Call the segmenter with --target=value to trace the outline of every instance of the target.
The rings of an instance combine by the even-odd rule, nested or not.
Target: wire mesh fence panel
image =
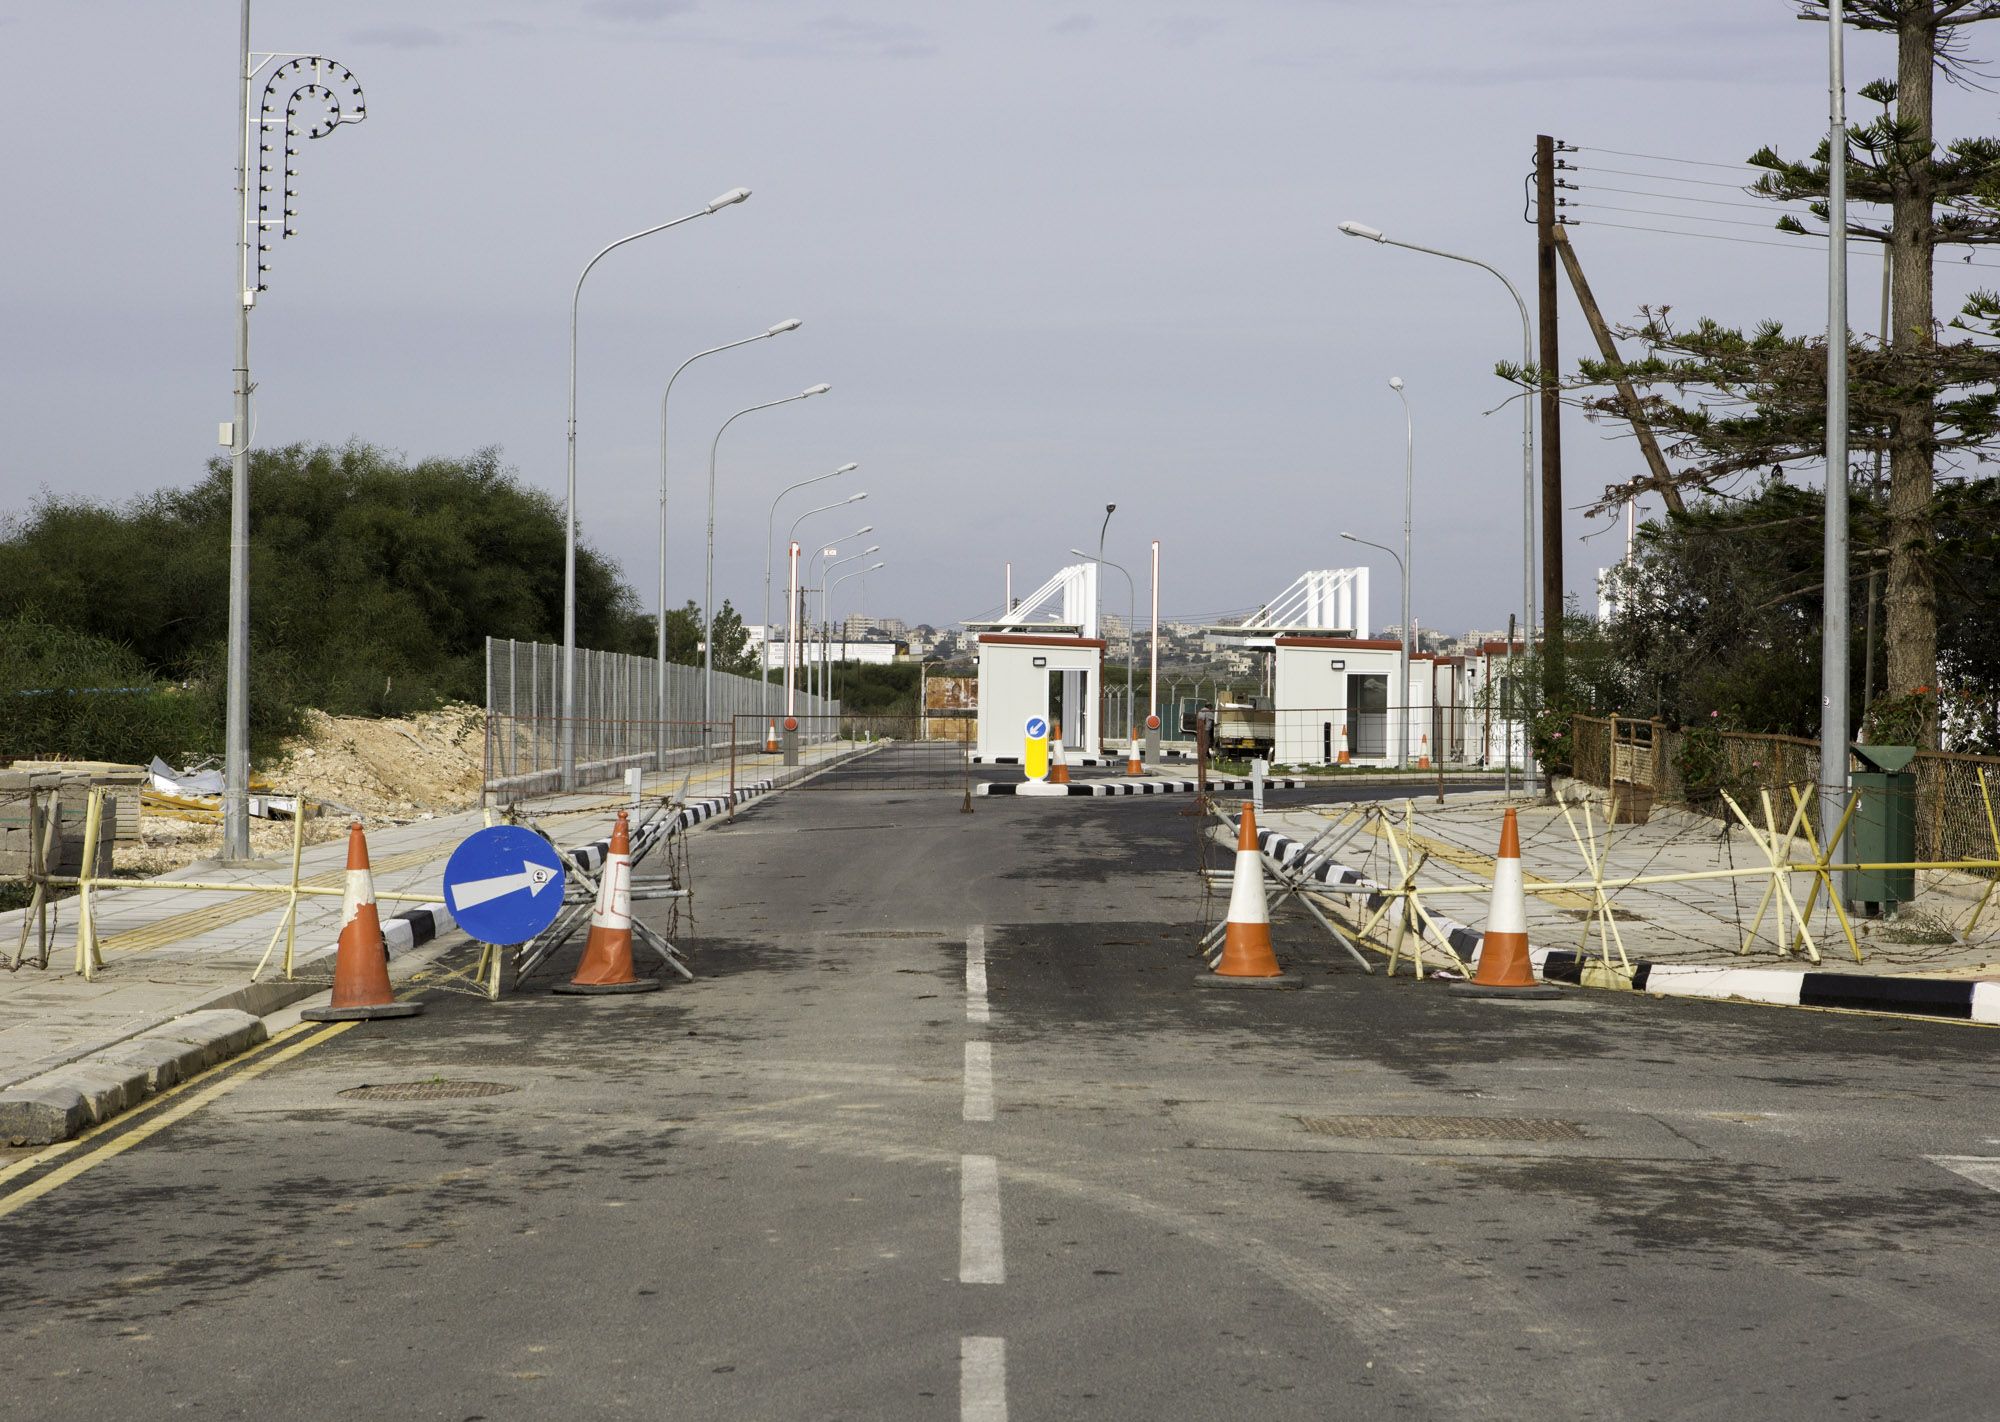
[[[1764,795],[1769,794],[1776,828],[1782,832],[1794,817],[1793,791],[1802,797],[1821,780],[1817,740],[1785,735],[1736,732],[1692,733],[1653,721],[1578,716],[1572,719],[1572,775],[1601,789],[1620,782],[1621,748],[1631,737],[1633,727],[1644,727],[1652,739],[1655,799],[1723,819],[1734,819],[1723,796],[1728,795],[1761,825]],[[1855,794],[1896,803],[1894,815],[1914,818],[1915,859],[1931,863],[2000,857],[2000,758],[1920,750],[1909,765],[1910,786],[1873,787]],[[1850,773],[1867,769],[1850,760]]]
[[[924,790],[968,794],[971,782],[970,758],[964,741],[926,737],[922,718],[914,716],[850,716],[845,715],[796,716],[781,722],[776,743],[764,740],[764,723],[755,717],[739,719],[735,735],[740,747],[747,737],[756,743],[750,752],[739,749],[732,763],[732,789],[746,787],[797,765],[807,772],[792,788],[808,791],[867,790]],[[796,749],[787,751],[785,727],[796,722]]]
[[[670,663],[663,668],[652,658],[578,648],[576,652],[574,714],[569,724],[575,764],[570,788],[618,779],[631,768],[653,771],[729,755],[731,733],[744,717],[781,717],[783,690],[755,679],[718,671],[713,675],[712,698],[702,667]],[[563,648],[490,637],[487,642],[487,720],[485,786],[488,793],[534,794],[564,788]],[[795,700],[809,714],[838,714],[840,703],[801,693]]]

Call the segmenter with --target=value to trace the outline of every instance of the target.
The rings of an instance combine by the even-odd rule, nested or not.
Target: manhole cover
[[[406,1102],[462,1099],[488,1097],[517,1091],[519,1087],[494,1082],[437,1080],[423,1082],[368,1084],[340,1091],[338,1095],[345,1099]]]
[[[1559,1119],[1420,1116],[1345,1116],[1341,1117],[1298,1117],[1302,1128],[1315,1134],[1351,1139],[1534,1141],[1577,1141],[1589,1139],[1575,1123]]]
[[[1561,914],[1576,920],[1596,920],[1599,916],[1599,911],[1594,908],[1568,908],[1558,910]],[[1644,922],[1643,916],[1629,909],[1613,906],[1611,910],[1611,918],[1618,922]]]

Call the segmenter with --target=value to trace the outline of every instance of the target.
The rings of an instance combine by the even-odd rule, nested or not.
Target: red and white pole
[[[789,592],[787,608],[786,663],[785,688],[787,718],[796,716],[795,684],[796,652],[796,639],[798,631],[799,590],[798,586],[800,545],[794,540],[788,548]]]
[[[1152,633],[1151,664],[1149,678],[1149,728],[1158,728],[1158,706],[1157,701],[1159,642],[1159,569],[1160,541],[1156,539],[1152,541],[1152,592],[1151,599]]]

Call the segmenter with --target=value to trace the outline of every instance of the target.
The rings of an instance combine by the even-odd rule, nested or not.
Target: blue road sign
[[[1039,716],[1032,716],[1027,719],[1025,730],[1026,737],[1039,739],[1048,736],[1048,725],[1045,719]]]
[[[533,938],[553,922],[562,906],[565,875],[562,861],[553,847],[542,837],[520,826],[500,825],[481,829],[463,840],[452,853],[443,875],[445,902],[459,926],[475,939],[494,944],[517,944]]]

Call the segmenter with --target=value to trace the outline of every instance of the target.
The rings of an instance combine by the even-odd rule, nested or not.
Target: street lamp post
[[[830,604],[831,592],[839,583],[856,576],[863,576],[886,567],[886,561],[878,561],[869,566],[852,570],[835,578],[829,578],[823,597],[823,618],[829,622],[828,645],[826,650],[830,651]],[[829,670],[828,677],[822,688],[822,696],[830,701],[833,685]],[[853,557],[861,557],[880,550],[877,546]],[[829,564],[825,571],[830,574],[834,564]],[[841,562],[852,560],[844,558]]]
[[[1405,701],[1404,725],[1398,764],[1407,768],[1410,699],[1409,672],[1414,650],[1414,632],[1409,613],[1412,554],[1413,466],[1413,420],[1403,381],[1400,376],[1391,376],[1389,383],[1403,405],[1406,417],[1406,469],[1403,526],[1403,553],[1401,562],[1403,621],[1402,633],[1405,682],[1401,692]]]
[[[846,474],[858,468],[858,463],[848,462],[828,473],[787,486],[773,499],[767,518],[766,566],[764,584],[763,621],[763,650],[760,654],[760,675],[766,687],[760,694],[761,708],[769,721],[771,717],[769,686],[770,592],[772,576],[774,521],[778,505],[786,495],[801,488]],[[811,514],[866,499],[864,492],[808,512],[795,521],[792,527],[794,537],[799,522]],[[791,620],[788,614],[788,629]]]
[[[1402,705],[1397,765],[1399,769],[1407,768],[1408,692],[1411,660],[1409,586],[1407,567],[1403,559],[1391,547],[1356,537],[1352,533],[1343,531],[1339,534],[1340,538],[1383,551],[1396,561],[1401,579],[1403,601],[1401,611],[1403,636],[1399,651],[1400,680],[1402,685]]]
[[[879,545],[873,545],[857,553],[824,564],[820,567],[818,588],[822,596],[821,621],[821,652],[819,674],[819,694],[824,700],[830,687],[830,671],[825,660],[830,643],[829,613],[827,599],[829,586],[824,580],[834,567],[880,551]],[[848,539],[857,538],[873,531],[873,525],[866,525],[848,535]],[[829,546],[819,550],[818,556],[831,557],[838,552],[837,548]]]
[[[249,318],[259,293],[265,290],[270,231],[275,227],[281,240],[295,235],[295,169],[302,109],[307,120],[305,138],[317,140],[366,117],[365,95],[351,71],[322,55],[252,54],[250,0],[242,0],[240,15],[238,163],[237,284],[235,307],[237,330],[233,414],[224,443],[232,452],[225,697],[225,749],[222,803],[224,860],[249,858],[249,473],[250,429]],[[280,60],[264,87],[258,112],[253,118],[251,90],[257,74],[272,60]],[[279,216],[268,216],[274,167],[281,172]],[[282,137],[283,162],[270,156],[277,137]]]
[[[1535,474],[1533,450],[1533,402],[1523,398],[1523,602],[1525,622],[1522,634],[1524,647],[1531,644],[1536,614],[1534,587],[1534,521]],[[1344,234],[1472,265],[1489,272],[1505,286],[1516,305],[1522,321],[1524,370],[1534,368],[1533,330],[1526,305],[1513,283],[1501,271],[1480,259],[1387,237],[1382,232],[1358,221],[1343,221],[1339,228]],[[1532,788],[1533,778],[1531,752],[1524,759],[1524,788]],[[1507,650],[1509,681],[1514,681],[1513,644],[1510,637]],[[1511,780],[1511,735],[1507,766]],[[1553,609],[1550,615],[1559,615],[1561,609]]]
[[[787,637],[788,649],[795,641],[798,645],[798,667],[802,673],[805,669],[802,630],[799,625],[804,621],[804,596],[802,590],[809,582],[793,588],[792,603],[787,612]],[[800,525],[809,518],[823,512],[868,499],[868,492],[862,491],[841,501],[806,511],[795,519],[787,536],[793,547],[802,549],[797,540]],[[865,525],[851,537],[872,531],[873,525]]]
[[[1130,572],[1118,563],[1105,559],[1100,548],[1097,559],[1100,564],[1112,567],[1123,575],[1128,584],[1128,616],[1125,665],[1126,677],[1126,707],[1128,721],[1136,706],[1133,679],[1133,644],[1136,615],[1136,585]],[[1070,552],[1072,556],[1085,557],[1091,556],[1073,548]],[[1128,726],[1128,730],[1137,730]]]
[[[751,195],[747,188],[736,188],[711,200],[700,210],[631,234],[602,247],[584,266],[573,289],[570,319],[563,635],[561,779],[564,789],[575,788],[576,515],[576,437],[578,316],[582,284],[599,260],[618,247],[743,202]]]
[[[821,383],[810,387],[796,395],[747,407],[731,415],[718,429],[711,446],[707,495],[707,524],[705,546],[703,663],[703,717],[702,740],[705,759],[714,716],[713,695],[713,640],[714,618],[713,585],[715,512],[716,506],[716,459],[722,434],[738,419],[748,414],[809,398],[830,391],[830,384]]]
[[[667,432],[668,401],[675,381],[688,366],[705,357],[798,329],[802,320],[792,318],[780,322],[755,335],[698,352],[681,362],[669,378],[662,394],[660,416],[660,467],[658,552],[657,694],[658,713],[661,725],[661,769],[665,766],[667,707],[667,632],[668,451]],[[767,552],[766,605],[768,614],[768,588],[769,574]]]

